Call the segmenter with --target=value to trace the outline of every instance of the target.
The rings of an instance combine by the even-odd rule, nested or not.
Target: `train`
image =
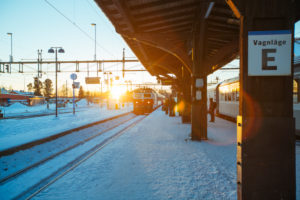
[[[207,87],[207,92],[208,106],[209,104],[209,99],[212,98],[216,103],[217,104],[216,109],[216,115],[222,118],[224,118],[232,121],[236,121],[237,114],[238,116],[239,114],[239,92],[240,90],[239,77],[233,77],[235,78],[228,79],[218,84],[212,85]],[[298,86],[295,80],[294,82],[293,97],[294,106],[293,104],[294,111],[294,115],[296,126],[296,134],[297,138],[300,137],[300,104],[297,100],[297,88]]]
[[[149,88],[138,88],[133,91],[133,112],[136,114],[140,114],[151,113],[155,108],[158,104],[158,95],[153,89]]]

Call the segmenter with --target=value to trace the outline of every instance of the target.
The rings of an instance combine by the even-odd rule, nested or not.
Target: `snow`
[[[88,160],[80,165],[71,172],[37,195],[34,199],[129,199],[133,200],[138,199],[237,199],[236,182],[236,127],[234,123],[228,122],[221,119],[217,118],[215,123],[208,123],[208,136],[209,140],[204,142],[194,142],[189,140],[190,129],[190,125],[182,124],[180,118],[176,117],[170,118],[165,115],[160,111],[156,111],[149,116],[136,126],[129,130],[119,138],[101,150]],[[297,145],[297,171],[299,171],[300,148]],[[297,187],[297,199],[300,199],[299,192],[299,187]],[[297,185],[299,185],[299,173],[297,173]]]
[[[132,111],[132,105],[128,105],[127,107],[123,107],[117,110],[107,110],[106,107],[101,107],[97,104],[91,104],[82,109],[74,115],[71,113],[59,114],[57,118],[53,115],[32,118],[20,119],[6,119],[0,120],[0,150],[4,150],[23,144],[43,138],[71,129],[82,126],[86,124],[101,120],[118,115],[124,113]],[[33,107],[33,109],[39,108],[46,105],[40,105],[42,106]],[[15,109],[12,109],[12,112],[15,113]],[[69,109],[70,111],[73,109]]]
[[[77,167],[37,195],[34,199],[162,199],[237,199],[236,182],[236,124],[216,117],[216,123],[208,123],[208,140],[200,142],[191,141],[189,136],[191,128],[189,124],[182,124],[180,117],[168,117],[159,109],[148,116],[138,124],[127,131]],[[26,185],[31,184],[34,179],[42,179],[52,172],[61,167],[66,160],[72,160],[77,154],[94,145],[98,144],[106,138],[115,132],[111,131],[83,145],[52,161],[51,167],[42,166],[34,172],[26,175],[7,187],[0,186],[0,198],[7,199],[14,197],[13,192],[19,190]],[[297,199],[300,199],[300,142],[296,146],[296,163]],[[69,121],[69,118],[77,118],[69,114],[65,114],[56,119],[52,116],[45,124],[53,130],[53,125],[51,121]],[[114,110],[102,110],[98,107],[91,107],[89,120],[98,115],[91,110],[96,110],[101,113],[114,112]],[[88,117],[83,111],[82,116]],[[127,124],[117,128],[119,130]],[[25,124],[22,118],[21,124]]]

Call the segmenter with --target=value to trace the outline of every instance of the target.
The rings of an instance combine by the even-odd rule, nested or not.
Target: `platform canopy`
[[[144,66],[152,75],[164,78],[173,78],[169,74],[174,74],[178,80],[181,78],[183,68],[192,74],[193,60],[193,46],[195,37],[195,33],[201,22],[201,28],[205,27],[203,62],[201,70],[208,74],[220,68],[238,56],[239,50],[239,36],[240,24],[239,17],[236,12],[234,13],[231,5],[238,5],[243,1],[239,0],[156,0],[95,0],[96,2],[113,24],[117,32],[122,36]]]

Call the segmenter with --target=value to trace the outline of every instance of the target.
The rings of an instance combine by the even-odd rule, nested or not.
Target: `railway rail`
[[[0,177],[0,184],[4,183],[7,181],[17,177],[18,176],[46,162],[51,159],[56,157],[70,150],[75,148],[84,143],[91,140],[96,137],[119,126],[124,123],[136,117],[136,116],[132,114],[131,116],[126,115],[121,117],[125,118],[125,119],[107,128],[95,134],[85,135],[87,137],[83,138],[79,138],[79,141],[75,142],[60,150],[36,162],[31,164],[26,167],[4,177]],[[82,129],[82,130],[86,132],[89,131],[90,127],[86,127],[88,128]],[[111,120],[110,124],[114,123],[118,118]],[[53,140],[57,140],[60,138],[57,138]],[[33,152],[27,152],[28,153],[26,154],[31,153]],[[103,125],[103,124],[104,123],[100,124]]]
[[[0,158],[4,156],[10,155],[15,153],[21,150],[25,150],[33,147],[56,139],[77,131],[88,128],[89,127],[104,123],[127,115],[133,112],[128,112],[116,116],[101,120],[91,123],[81,126],[65,131],[59,133],[37,140],[24,144],[14,147],[0,151]]]
[[[80,150],[76,157],[71,158],[66,160],[61,166],[58,166],[56,170],[48,173],[47,176],[43,177],[35,183],[30,185],[26,190],[16,194],[17,195],[12,198],[17,199],[30,199],[60,178],[82,163],[115,139],[121,135],[127,130],[134,126],[146,117],[148,115],[137,116],[132,113],[114,119],[106,121],[106,122],[87,127],[76,132],[93,133],[91,134],[84,134],[86,136],[75,142],[66,146],[58,151],[50,154],[43,158],[35,162],[30,163],[25,167],[21,169],[17,170],[12,173],[8,174],[0,179],[0,192],[2,187],[9,184],[14,184],[15,179],[22,179],[22,176],[28,176],[28,174],[33,173],[34,174],[35,169],[41,168],[48,165],[52,168],[50,163],[62,156],[68,156],[68,152],[71,152],[81,148],[85,145],[89,147],[84,150]],[[94,145],[88,145],[88,143],[95,142],[92,140],[100,140]],[[99,129],[99,126],[102,126],[102,130],[95,133],[95,130]],[[59,141],[60,137],[55,139],[55,141]],[[68,134],[67,137],[69,137],[73,134]],[[33,150],[35,147],[33,145]]]

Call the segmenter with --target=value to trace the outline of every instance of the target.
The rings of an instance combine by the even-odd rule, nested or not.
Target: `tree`
[[[34,95],[37,96],[42,96],[41,92],[42,86],[42,82],[37,78],[39,77],[34,77],[34,86],[33,87],[34,91]]]
[[[82,86],[80,86],[79,93],[78,97],[79,95],[79,98],[84,98],[84,91]]]
[[[46,79],[43,84],[44,86],[44,96],[48,98],[52,95],[53,90],[53,86],[52,81],[51,79]]]
[[[32,92],[33,88],[32,82],[31,84],[30,82],[27,86],[29,92]]]

